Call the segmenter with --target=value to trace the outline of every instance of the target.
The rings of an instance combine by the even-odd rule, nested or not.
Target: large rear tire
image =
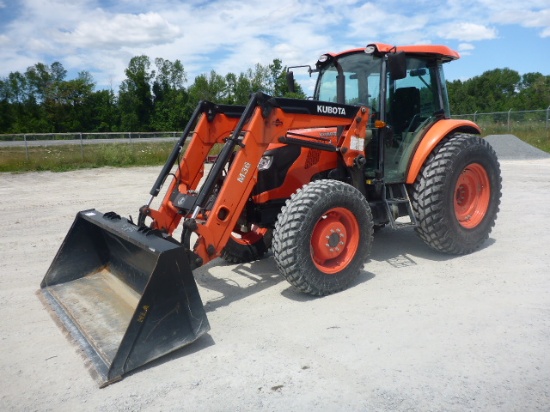
[[[466,254],[474,251],[480,247],[488,237],[494,225],[499,209],[501,194],[501,182],[500,167],[496,154],[488,142],[477,136],[457,133],[445,138],[434,150],[427,160],[412,189],[412,203],[418,223],[416,230],[421,239],[429,246],[439,251],[452,254]]]
[[[373,239],[373,221],[370,208],[364,196],[352,186],[342,182],[333,180],[319,180],[306,185],[290,198],[282,209],[276,224],[273,240],[273,252],[275,261],[281,274],[295,287],[302,292],[317,296],[327,295],[344,289],[358,276],[370,252]]]

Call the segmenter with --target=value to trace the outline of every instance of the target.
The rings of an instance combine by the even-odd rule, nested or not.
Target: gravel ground
[[[0,210],[5,222],[0,240],[0,297],[3,313],[0,322],[0,404],[2,410],[15,411],[160,411],[310,411],[550,411],[550,280],[548,276],[550,234],[547,229],[550,218],[550,160],[512,136],[489,137],[502,160],[503,194],[499,217],[489,240],[478,252],[457,258],[432,252],[409,230],[382,230],[375,235],[373,252],[357,282],[344,292],[319,299],[298,294],[278,274],[272,257],[248,264],[229,265],[217,259],[194,273],[213,329],[195,343],[129,374],[120,382],[99,390],[78,354],[34,295],[77,211],[93,207],[103,211],[114,210],[123,215],[136,215],[158,173],[158,168],[104,169],[56,173],[0,174]]]
[[[524,142],[515,136],[513,135],[490,135],[485,138],[494,148],[500,160],[541,159],[545,159],[550,158],[550,154],[539,149]]]

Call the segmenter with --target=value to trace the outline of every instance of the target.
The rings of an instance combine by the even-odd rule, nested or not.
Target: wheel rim
[[[232,240],[239,244],[244,245],[252,245],[258,242],[264,237],[268,230],[267,228],[262,228],[252,224],[250,231],[245,232],[238,230],[234,230],[231,234]]]
[[[462,227],[469,229],[474,228],[479,225],[485,216],[489,207],[490,199],[490,187],[488,175],[484,167],[476,162],[467,166],[462,172],[456,184],[454,195],[454,206],[456,218]]]
[[[311,255],[314,265],[321,271],[327,274],[335,274],[346,268],[354,257],[358,249],[360,236],[359,225],[353,213],[344,208],[333,208],[328,211],[318,220],[313,231],[311,241]]]

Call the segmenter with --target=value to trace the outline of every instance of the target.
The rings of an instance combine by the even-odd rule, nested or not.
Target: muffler
[[[90,371],[102,387],[121,379],[124,374],[194,341],[210,329],[206,314],[192,272],[195,255],[175,241],[147,228],[142,228],[112,212],[104,214],[92,209],[79,212],[41,284],[39,295],[51,310],[52,315],[71,336],[89,361]]]

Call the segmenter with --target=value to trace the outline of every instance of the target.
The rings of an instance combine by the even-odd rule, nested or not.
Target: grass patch
[[[147,143],[130,142],[122,143],[76,145],[42,146],[16,147],[8,147],[0,148],[0,172],[52,171],[58,172],[81,169],[105,167],[159,166],[165,163],[175,143],[170,142]],[[523,122],[512,124],[509,131],[507,124],[488,122],[478,122],[484,136],[494,134],[514,134],[527,143],[544,151],[550,153],[550,130],[539,122]],[[216,145],[210,154],[218,154],[222,145]]]
[[[158,143],[137,143],[91,144],[82,146],[76,145],[43,146],[17,147],[0,148],[0,172],[49,171],[59,172],[71,170],[109,166],[116,167],[147,166],[160,165],[164,164],[174,144],[173,142],[160,142]]]

